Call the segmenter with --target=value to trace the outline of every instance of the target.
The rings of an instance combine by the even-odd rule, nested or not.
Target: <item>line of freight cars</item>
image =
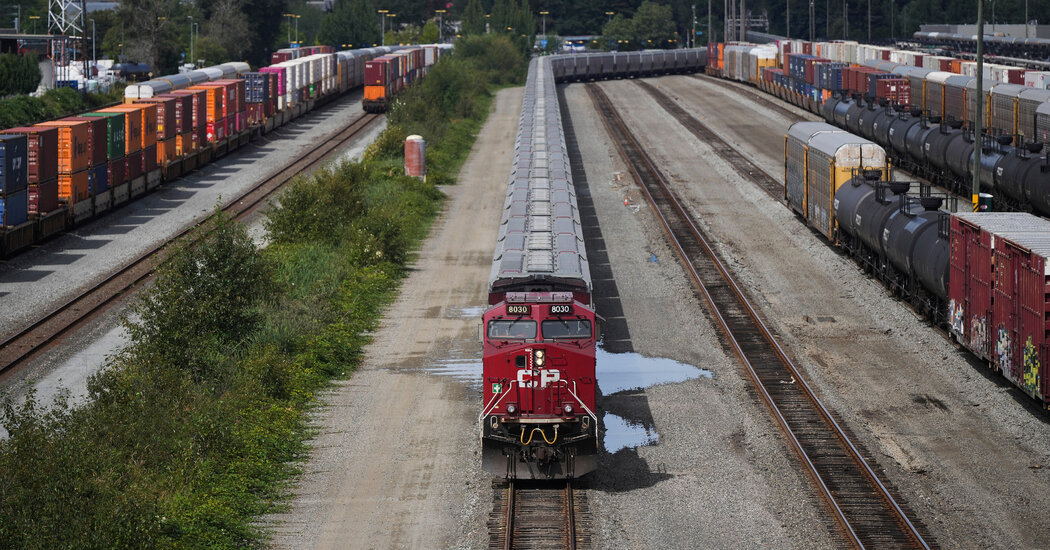
[[[732,79],[751,83],[771,94],[822,116],[828,122],[881,144],[899,166],[962,195],[970,196],[975,141],[973,129],[977,104],[976,77],[866,57],[860,65],[834,59],[887,54],[886,49],[870,46],[849,48],[843,43],[803,43],[805,51],[817,51],[818,55],[789,53],[797,41],[785,41],[774,45],[713,44],[708,72]],[[989,125],[981,138],[982,163],[980,173],[982,191],[993,195],[1000,209],[1031,211],[1045,216],[1050,215],[1050,161],[1045,154],[1045,144],[1050,135],[1050,90],[1033,87],[1041,81],[1028,79],[1029,86],[1015,84],[1035,72],[1011,67],[993,70],[984,87],[984,116]],[[899,52],[900,56],[919,61],[915,52]]]
[[[248,143],[255,136],[269,132],[319,105],[363,84],[365,62],[403,48],[383,47],[305,55],[250,72],[247,63],[231,63],[129,85],[125,92],[125,104],[29,127],[11,128],[0,132],[0,258],[9,256],[62,231],[81,224]]]
[[[910,194],[913,183],[884,181],[889,169],[885,152],[878,144],[822,122],[801,122],[793,124],[785,138],[785,195],[790,207],[828,242],[843,249],[866,270],[952,336],[959,343],[1045,407],[1050,406],[1050,381],[1042,366],[1050,364],[1050,221],[1025,213],[972,212],[952,213],[939,208],[953,198],[936,195],[925,185],[918,185],[918,193]]]
[[[672,50],[648,50],[644,51],[562,55],[552,57],[552,68],[557,82],[567,82],[621,78],[659,76],[659,75],[693,73],[703,71],[707,60],[707,50],[702,48]]]
[[[428,45],[421,48],[411,48],[375,58],[365,63],[364,70],[365,79],[364,96],[362,102],[363,109],[367,112],[379,113],[387,110],[391,99],[402,92],[415,81],[424,76],[429,67],[436,63],[443,49],[449,46]]]

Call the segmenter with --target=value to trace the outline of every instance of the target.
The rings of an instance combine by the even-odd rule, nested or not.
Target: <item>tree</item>
[[[248,22],[242,9],[243,0],[215,0],[211,16],[205,24],[205,34],[226,49],[226,59],[242,59],[250,44],[251,37]]]
[[[380,39],[378,24],[374,7],[370,0],[337,0],[333,12],[323,17],[318,38],[318,42],[340,48],[344,43],[356,47],[378,43]]]
[[[677,47],[676,27],[672,17],[671,8],[667,6],[662,6],[653,2],[646,1],[641,4],[632,20],[637,41],[642,48],[672,48]]]
[[[461,32],[464,36],[485,34],[485,14],[481,4],[480,0],[469,0],[464,11],[462,19]]]
[[[422,32],[420,42],[424,44],[432,44],[437,43],[440,39],[440,34],[437,22],[433,20],[429,20],[424,26]]]
[[[633,20],[626,17],[621,14],[616,14],[604,27],[602,33],[602,40],[606,49],[613,50],[624,51],[637,49],[638,45]]]

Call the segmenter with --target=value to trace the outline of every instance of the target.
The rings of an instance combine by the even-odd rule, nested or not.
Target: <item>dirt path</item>
[[[443,189],[449,196],[444,211],[421,250],[396,303],[390,308],[373,344],[365,351],[369,359],[354,375],[334,388],[316,419],[318,434],[289,511],[271,518],[276,548],[439,548],[483,546],[487,539],[483,529],[490,507],[490,477],[481,471],[476,426],[480,376],[480,347],[476,340],[491,258],[506,189],[506,173],[512,157],[522,88],[499,91],[493,110],[461,172],[458,185]]]

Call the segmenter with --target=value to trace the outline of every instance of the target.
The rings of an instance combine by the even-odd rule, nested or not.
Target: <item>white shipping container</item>
[[[1027,71],[1025,74],[1025,79],[1024,84],[1026,87],[1042,89],[1050,89],[1050,72],[1044,71]]]

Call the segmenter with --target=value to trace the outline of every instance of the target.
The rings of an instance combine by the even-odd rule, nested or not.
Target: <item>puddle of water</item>
[[[466,383],[473,389],[480,389],[481,385],[483,369],[481,359],[456,358],[448,358],[429,363],[423,369],[429,374],[444,376],[449,376]]]
[[[630,421],[611,413],[606,412],[603,416],[604,425],[606,430],[603,438],[606,451],[611,454],[623,449],[629,448],[634,449],[640,446],[646,446],[656,444],[660,435],[640,423]]]
[[[610,353],[599,347],[596,354],[597,380],[604,396],[627,390],[642,389],[656,385],[680,382],[701,377],[712,378],[713,374],[711,371],[669,359],[645,357],[636,353]]]
[[[448,309],[448,317],[469,319],[470,318],[480,318],[488,306],[469,306],[471,307],[451,308]]]

